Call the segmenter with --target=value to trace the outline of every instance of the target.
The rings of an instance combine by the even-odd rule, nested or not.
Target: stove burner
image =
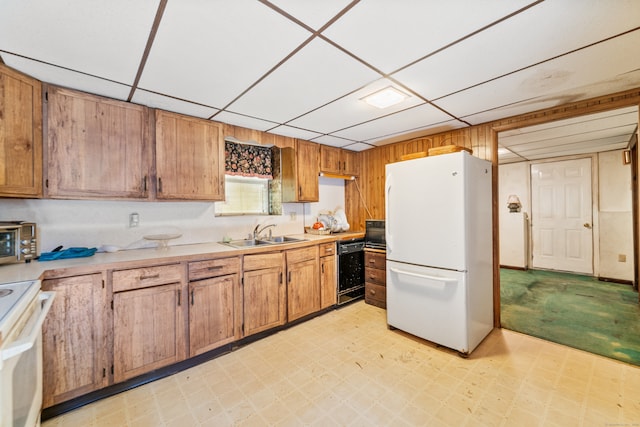
[[[0,298],[3,297],[10,295],[12,292],[13,294],[13,289],[0,289]]]

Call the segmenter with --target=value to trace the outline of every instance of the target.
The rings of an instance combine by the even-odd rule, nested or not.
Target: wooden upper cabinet
[[[42,91],[40,82],[0,64],[0,197],[17,197],[34,198],[42,196]]]
[[[357,157],[358,153],[350,150],[345,150],[335,147],[321,145],[320,152],[320,171],[330,173],[348,175],[359,175],[359,165],[357,161]]]
[[[282,165],[282,202],[317,202],[319,199],[319,183],[318,178],[320,162],[320,148],[319,144],[301,140],[296,140],[296,146],[295,151],[290,148],[283,148],[281,151]]]
[[[222,130],[223,124],[157,110],[156,115],[156,198],[163,199],[209,200],[215,201],[224,199],[224,174],[225,170],[224,141]]]
[[[56,87],[48,86],[45,99],[47,114],[47,167],[46,196],[53,198],[69,198],[146,199],[150,197],[149,184],[151,153],[148,136],[149,124],[149,111],[146,107]]]

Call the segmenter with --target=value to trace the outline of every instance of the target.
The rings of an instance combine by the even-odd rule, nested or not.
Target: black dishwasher
[[[356,239],[347,241],[337,241],[338,265],[338,285],[337,304],[342,305],[364,297],[365,289],[364,250],[365,243],[363,239]]]

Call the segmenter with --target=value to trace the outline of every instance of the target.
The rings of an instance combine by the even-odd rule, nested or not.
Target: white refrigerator
[[[386,202],[387,286],[387,322],[389,326],[455,350],[464,355],[471,353],[493,328],[492,183],[490,162],[474,157],[465,151],[410,160],[386,165],[385,197]]]

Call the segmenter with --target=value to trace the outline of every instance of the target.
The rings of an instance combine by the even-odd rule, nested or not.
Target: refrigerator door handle
[[[390,217],[391,217],[389,209],[386,209],[385,216],[385,238],[387,257],[392,251],[393,242],[392,241],[392,231],[390,226],[391,224]],[[390,173],[387,173],[385,179],[385,197],[388,202],[390,195],[392,181],[392,177]]]
[[[444,283],[442,284],[451,283],[455,283],[459,281],[457,279],[440,277],[421,274],[407,271],[394,268],[390,268],[390,271],[397,274],[401,274],[420,278],[427,279]]]

